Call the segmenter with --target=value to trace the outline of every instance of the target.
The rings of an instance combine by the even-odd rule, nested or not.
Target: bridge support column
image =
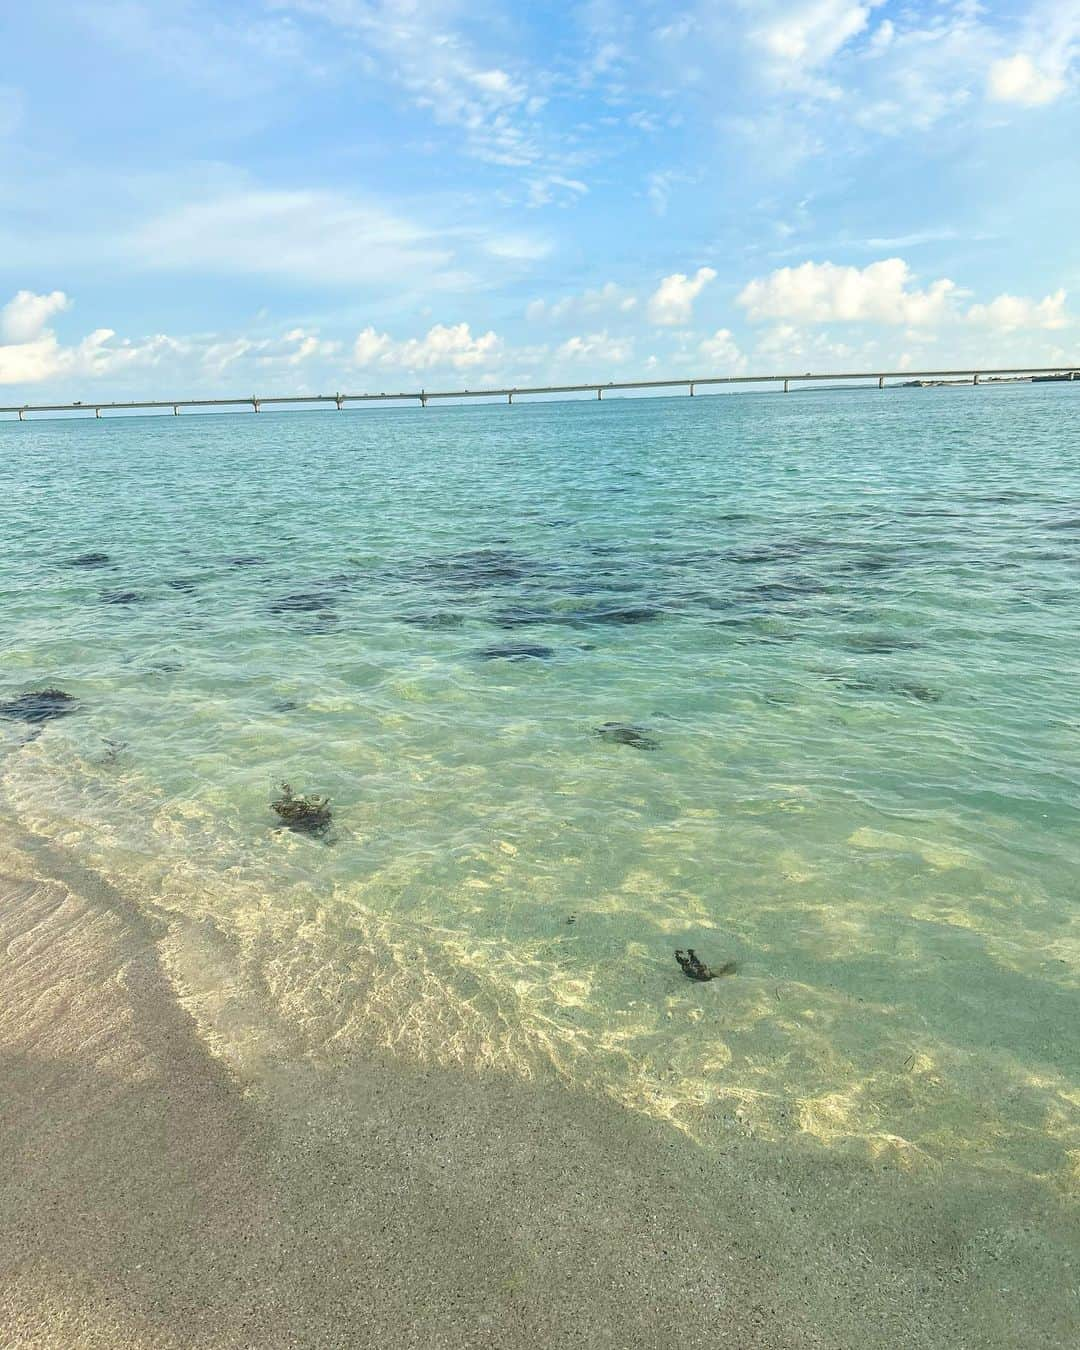
[[[789,393],[789,380],[785,378],[783,384],[783,393]]]
[[[24,410],[19,408],[18,415],[18,420],[23,422],[24,418]]]
[[[512,406],[513,402],[513,392],[508,392],[508,405]]]
[[[173,405],[173,412],[174,416],[179,416],[179,409],[178,405]]]
[[[342,395],[338,394],[335,397],[335,401],[336,407],[339,412],[342,411],[344,400]]]
[[[260,402],[255,398],[253,397],[251,401],[255,413],[258,414],[261,410]]]
[[[695,395],[695,390],[693,381],[689,386],[689,396],[692,397]]]
[[[878,376],[878,388],[882,390],[885,386],[884,380],[884,376]]]
[[[597,399],[602,401],[602,389],[598,387],[597,392]]]
[[[973,378],[973,385],[978,385],[980,381],[979,373],[974,373]]]
[[[99,420],[101,417],[101,408],[95,408],[95,417]]]
[[[426,408],[427,404],[427,400],[426,393],[422,390],[419,396],[421,408]]]

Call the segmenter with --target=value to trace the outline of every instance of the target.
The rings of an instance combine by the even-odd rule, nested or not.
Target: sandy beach
[[[1029,1193],[1005,1185],[970,1190],[956,1171],[931,1183],[817,1150],[791,1150],[743,1139],[710,1156],[669,1128],[564,1089],[411,1068],[379,1056],[330,1068],[294,1061],[269,1033],[260,1070],[246,1079],[207,1049],[161,954],[178,936],[83,868],[48,878],[54,849],[40,842],[5,852],[0,901],[0,1337],[5,1347],[462,1346],[1047,1347],[1074,1344],[1067,1255],[1076,1236],[1063,1205],[1032,1212]]]

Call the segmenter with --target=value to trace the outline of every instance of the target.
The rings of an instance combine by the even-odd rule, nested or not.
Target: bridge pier
[[[789,380],[785,377],[783,384],[783,391],[785,394],[789,392]]]
[[[173,405],[173,412],[174,416],[179,416],[179,409],[178,405]]]
[[[24,409],[18,409],[18,419],[20,422],[24,420]]]
[[[973,378],[973,385],[978,385],[980,381],[979,373],[974,373]]]
[[[690,381],[689,388],[689,396],[692,397],[695,395],[695,390],[694,383]]]
[[[885,386],[885,376],[878,376],[878,388],[882,390]]]
[[[597,399],[602,401],[602,389],[598,387],[597,392]]]
[[[254,411],[257,415],[261,410],[260,402],[254,396],[251,401]]]
[[[336,407],[339,412],[343,410],[344,398],[339,394],[335,394],[335,400]]]
[[[99,420],[101,417],[101,408],[95,408],[95,417]]]
[[[427,404],[427,398],[426,393],[422,390],[419,396],[421,408],[426,408]]]
[[[512,391],[508,393],[508,405],[512,406],[513,402],[513,393]]]

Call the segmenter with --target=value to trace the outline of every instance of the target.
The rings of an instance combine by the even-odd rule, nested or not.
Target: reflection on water
[[[257,1064],[256,1004],[297,1051],[346,1059],[374,1043],[410,1058],[585,1083],[715,1145],[734,1131],[778,1138],[802,1135],[918,1169],[957,1159],[1063,1188],[1076,1184],[1080,1139],[1077,1002],[1080,733],[1075,645],[1080,608],[1080,423],[1073,389],[999,389],[811,394],[299,416],[0,425],[0,579],[6,616],[0,707],[3,804],[12,824],[46,837],[176,922],[171,958],[209,1037],[239,1063]],[[332,798],[333,826],[323,837],[281,830],[269,806],[282,782]],[[737,975],[705,984],[684,979],[673,951],[688,946]]]

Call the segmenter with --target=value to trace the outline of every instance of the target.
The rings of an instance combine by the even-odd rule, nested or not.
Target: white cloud
[[[62,346],[51,330],[28,342],[0,346],[0,385],[33,384],[55,377],[98,377],[115,374],[126,367],[155,365],[167,356],[174,356],[182,347],[165,335],[158,335],[139,342],[118,338],[113,329],[96,329],[75,346]]]
[[[196,381],[219,377],[239,362],[249,358],[256,369],[295,370],[311,362],[336,357],[341,344],[321,338],[317,332],[296,326],[279,338],[219,338],[215,336],[176,338],[161,333],[140,339],[120,337],[112,328],[98,327],[76,344],[62,345],[54,331],[46,327],[49,318],[71,306],[68,297],[59,291],[40,296],[24,289],[0,310],[0,385],[35,384],[54,379],[99,378],[120,375],[129,370],[145,370],[166,365],[172,382]]]
[[[534,300],[526,307],[526,318],[532,322],[546,321],[557,322],[603,313],[616,314],[628,314],[637,307],[637,297],[612,281],[600,287],[577,295],[568,296],[556,302],[547,302],[541,299]]]
[[[377,366],[404,370],[445,369],[461,370],[488,363],[499,354],[503,343],[493,331],[474,336],[467,322],[451,326],[437,324],[422,338],[413,338],[399,342],[369,326],[358,335],[353,348],[353,363],[359,367]]]
[[[1038,301],[1006,294],[1000,295],[987,304],[976,304],[969,309],[967,317],[971,322],[1004,332],[1026,329],[1056,330],[1068,326],[1070,319],[1065,310],[1066,292],[1062,289]]]
[[[746,358],[742,355],[730,330],[726,329],[719,329],[712,336],[705,339],[699,344],[698,351],[713,369],[735,373],[742,372],[746,367]]]
[[[40,296],[28,290],[21,290],[0,311],[0,339],[9,344],[30,344],[40,337],[48,321],[52,316],[69,308],[70,302],[66,294],[58,290]]]
[[[1037,106],[1051,102],[1061,95],[1067,86],[1062,69],[1039,68],[1027,53],[1019,53],[1014,56],[995,61],[990,68],[988,78],[988,91],[992,99],[1003,102],[1010,102],[1028,106]]]
[[[691,318],[694,301],[700,293],[717,275],[711,267],[700,267],[692,278],[679,273],[665,277],[648,301],[648,316],[653,323],[663,326],[676,326],[688,323]]]
[[[31,343],[40,338],[49,320],[72,304],[61,290],[54,290],[45,296],[36,296],[32,290],[20,290],[0,311],[0,340],[6,343],[23,344]]]
[[[567,178],[557,174],[551,174],[541,178],[531,180],[528,185],[527,205],[532,208],[538,208],[558,201],[560,205],[565,205],[587,194],[589,190],[587,184],[580,180]]]
[[[750,40],[762,49],[768,62],[785,78],[797,77],[826,63],[843,47],[866,28],[871,10],[883,0],[872,0],[868,3],[853,3],[849,0],[802,0],[798,3],[785,2],[765,5],[766,19],[749,31]]]
[[[375,205],[338,194],[308,190],[278,191],[254,189],[182,206],[150,222],[137,232],[130,245],[145,265],[211,273],[282,276],[309,283],[328,285],[336,282],[389,284],[404,277],[422,275],[426,285],[442,285],[461,280],[452,270],[454,255],[444,234],[422,228]]]
[[[958,289],[952,281],[941,278],[922,290],[911,288],[912,274],[906,262],[899,258],[889,258],[862,268],[825,263],[807,262],[799,266],[780,268],[766,277],[751,281],[736,299],[753,321],[772,319],[815,322],[877,322],[892,325],[920,326],[936,322],[948,314]]]
[[[555,355],[557,360],[588,361],[594,364],[601,362],[619,364],[631,358],[634,351],[634,342],[632,338],[615,338],[605,331],[585,336],[574,336],[557,348]]]
[[[547,159],[534,113],[541,107],[524,79],[486,61],[463,30],[449,27],[452,10],[438,0],[274,0],[278,8],[313,15],[360,39],[359,48],[374,73],[386,74],[404,89],[415,105],[430,113],[435,122],[461,131],[464,150],[488,162],[512,166],[539,165]]]
[[[819,370],[837,369],[837,364],[858,360],[869,366],[874,365],[877,344],[872,340],[862,343],[858,350],[845,343],[836,341],[826,332],[807,332],[792,324],[782,323],[764,332],[758,340],[755,349],[755,365],[790,371],[814,369]]]

